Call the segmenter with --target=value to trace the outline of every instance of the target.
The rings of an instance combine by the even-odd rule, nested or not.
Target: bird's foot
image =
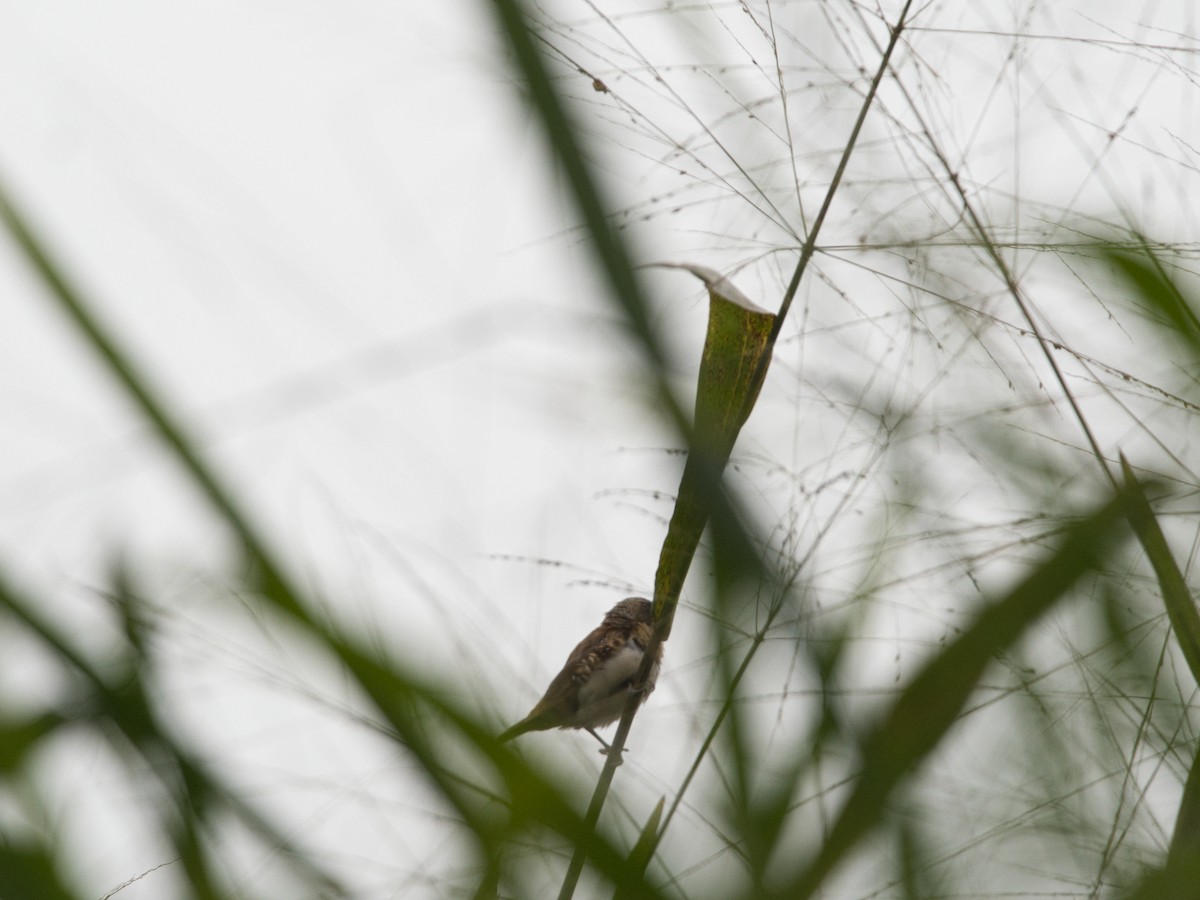
[[[595,731],[591,728],[586,728],[587,731],[600,742],[602,746],[598,751],[602,756],[609,756],[615,749],[607,742]],[[623,762],[623,756],[624,750],[622,749],[618,754],[616,765],[621,765]]]
[[[602,749],[599,751],[602,755],[606,755],[611,748],[611,745],[602,738],[593,728],[584,726],[585,730],[590,734],[602,745]]]
[[[611,746],[606,747],[602,748],[598,751],[602,756],[608,757],[613,754],[614,750]],[[620,751],[616,751],[616,761],[614,766],[619,766],[623,764],[624,748]]]

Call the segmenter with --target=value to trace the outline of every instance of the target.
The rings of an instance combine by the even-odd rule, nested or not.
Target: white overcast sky
[[[524,713],[571,645],[625,592],[648,592],[670,502],[680,464],[670,433],[657,425],[618,320],[605,299],[563,185],[550,173],[538,121],[520,104],[485,2],[11,2],[0,4],[0,178],[76,283],[315,594],[385,643],[487,684],[498,724]],[[166,644],[179,663],[178,707],[224,765],[308,822],[328,809],[331,835],[313,837],[334,858],[359,841],[364,895],[396,872],[424,872],[436,885],[443,844],[408,825],[437,820],[396,776],[393,749],[314,732],[314,713],[295,684],[309,684],[311,660],[283,660],[196,586],[227,558],[228,543],[168,457],[42,291],[7,239],[0,245],[0,565],[104,635],[106,611],[89,593],[117,552],[141,560],[176,608]],[[809,222],[862,94],[849,58],[873,62],[870,41],[841,45],[831,36],[864,33],[839,3],[832,24],[801,3],[775,5],[797,105],[789,124],[772,117],[771,63],[737,4],[704,7],[675,19],[631,13],[606,24],[589,3],[562,3],[556,45],[614,90],[610,96],[567,78],[595,142],[588,146],[620,198],[639,259],[676,258],[727,270],[757,303],[775,306],[793,260],[775,214],[802,193]],[[1164,238],[1193,241],[1198,131],[1194,59],[1193,4],[1166,3],[928,4],[912,40],[940,81],[921,101],[999,232],[1010,239],[1089,215],[1140,224]],[[970,379],[1006,372],[1018,408],[1040,395],[1033,350],[1017,336],[968,367],[962,394],[938,374],[967,356],[935,360],[901,334],[921,317],[886,273],[914,271],[899,257],[836,268],[845,247],[958,233],[953,204],[920,187],[940,180],[899,136],[904,98],[885,87],[879,102],[895,120],[865,134],[844,203],[831,218],[826,274],[799,299],[777,376],[741,446],[765,508],[788,470],[804,493],[849,483],[878,438],[855,417],[881,400],[918,411],[914,459],[957,448],[937,427],[974,428]],[[652,275],[656,320],[676,351],[681,391],[694,373],[706,311],[699,288],[678,273]],[[110,832],[106,848],[80,826],[81,880],[102,891],[163,860],[153,845]],[[938,499],[964,519],[1020,510],[1018,500],[981,482],[968,460],[938,473]],[[689,634],[681,630],[663,681],[656,735],[692,726]],[[1187,444],[1164,450],[1113,411],[1097,410],[1106,441],[1145,446],[1168,469]],[[402,797],[371,821],[374,844],[331,825],[340,814],[358,820],[382,782]],[[1084,296],[1087,351],[1136,356]],[[43,689],[34,670],[9,664],[7,697],[18,706]],[[1052,322],[1075,285],[1061,273],[1045,275],[1042,313]],[[953,260],[932,259],[948,296],[980,297]],[[794,130],[802,191],[790,190],[777,135]],[[687,752],[653,772],[625,769],[665,790]],[[883,683],[908,673],[889,644],[878,658]],[[1057,411],[1043,423],[1048,439],[1080,440]],[[84,818],[103,823],[113,804],[99,787]],[[672,77],[671,92],[644,76],[642,52]],[[103,779],[89,770],[61,788],[64,799]],[[730,110],[755,113],[738,133],[725,131]],[[121,897],[162,897],[152,878]],[[1010,57],[1012,30],[1036,35]],[[1037,266],[1016,255],[1017,269],[1035,280]],[[721,159],[707,124],[733,156]],[[837,585],[843,559],[825,569]]]

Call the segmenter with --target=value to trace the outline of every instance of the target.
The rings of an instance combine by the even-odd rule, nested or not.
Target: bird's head
[[[653,606],[649,600],[637,597],[629,597],[616,604],[605,616],[605,624],[643,623],[648,624],[653,624]]]

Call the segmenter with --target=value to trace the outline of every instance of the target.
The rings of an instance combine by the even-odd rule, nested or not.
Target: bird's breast
[[[636,673],[644,656],[642,650],[634,644],[628,643],[622,649],[615,653],[593,671],[588,679],[580,688],[579,697],[581,709],[618,693],[622,693]]]
[[[642,649],[633,642],[630,642],[595,669],[585,683],[581,685],[578,697],[580,706],[571,717],[570,724],[576,727],[599,727],[613,722],[622,714],[628,697],[630,684],[639,669],[644,655]],[[646,689],[642,699],[653,690],[660,667],[656,664],[648,674]]]

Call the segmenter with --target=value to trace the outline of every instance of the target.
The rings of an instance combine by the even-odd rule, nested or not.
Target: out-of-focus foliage
[[[772,408],[759,400],[779,329],[774,315],[730,301],[730,288],[709,272],[710,330],[701,361],[695,422],[674,396],[667,356],[630,251],[581,146],[580,133],[555,87],[542,33],[530,28],[520,3],[500,2],[516,67],[561,166],[631,342],[645,359],[653,398],[690,448],[655,597],[665,640],[688,572],[707,597],[714,715],[695,742],[695,761],[681,783],[668,785],[650,817],[631,828],[601,813],[605,792],[623,790],[612,754],[590,811],[580,809],[578,787],[494,741],[493,722],[434,676],[378,650],[324,618],[177,419],[169,400],[156,395],[19,209],[0,197],[7,228],[47,289],[164,441],[245,555],[249,575],[222,574],[227,588],[337,667],[446,813],[443,825],[468,850],[476,896],[524,896],[544,885],[540,867],[571,855],[617,897],[804,897],[850,883],[860,895],[956,893],[954,859],[966,854],[953,823],[936,820],[939,793],[977,790],[970,783],[937,783],[927,772],[973,754],[975,716],[1002,699],[1019,706],[1006,736],[1033,760],[995,777],[1001,785],[1034,769],[1046,783],[1012,782],[1007,807],[990,794],[972,811],[986,834],[1033,842],[1044,833],[1081,849],[1078,869],[1097,873],[1088,890],[1140,897],[1192,896],[1200,866],[1200,789],[1191,705],[1196,684],[1159,680],[1177,646],[1194,680],[1200,673],[1200,622],[1188,576],[1154,507],[1170,498],[1165,487],[1122,459],[1121,476],[1062,487],[1055,465],[1008,452],[1012,492],[1052,482],[1034,520],[1013,524],[1013,546],[1024,553],[1005,582],[978,587],[979,598],[914,665],[894,691],[851,709],[865,601],[887,592],[886,561],[907,520],[922,511],[921,484],[896,485],[894,507],[882,510],[879,542],[861,566],[851,600],[826,614],[795,531],[773,533],[721,479],[742,425]],[[0,622],[36,642],[69,689],[53,703],[12,716],[0,709],[0,779],[16,810],[0,822],[0,899],[78,897],[33,785],[38,757],[58,741],[85,731],[121,762],[131,782],[150,782],[158,800],[157,830],[179,864],[179,892],[202,899],[241,896],[224,831],[231,821],[281,860],[298,896],[345,896],[348,890],[295,831],[270,820],[209,762],[193,754],[163,709],[153,640],[135,564],[125,564],[106,587],[120,637],[97,662],[0,568]],[[1117,251],[1097,242],[1087,252],[1124,273],[1126,296],[1190,351],[1192,372],[1200,361],[1200,325],[1187,294],[1168,273],[1169,260],[1133,240]],[[1180,772],[1178,823],[1165,822],[1165,847],[1129,850],[1143,799],[1125,808],[1138,774],[1130,741]],[[707,766],[717,769],[723,792],[688,799],[731,859],[708,891],[679,884],[694,860],[672,837],[684,824],[678,812],[698,770]],[[810,682],[803,723],[776,740],[752,702],[765,694],[754,664],[783,645]],[[1118,662],[1100,672],[1082,665],[1088,653],[1046,664],[1035,648],[1055,613],[1088,623]],[[1172,637],[1149,656],[1128,588],[1151,573]],[[1063,734],[1057,693],[1075,665],[1092,684],[1072,695],[1091,710],[1090,723]],[[1098,830],[1081,775],[1115,771],[1126,784]],[[692,571],[692,560],[707,525],[716,575]],[[1012,547],[974,546],[955,561],[970,574],[976,561]],[[997,451],[985,421],[976,435],[958,431],[955,442],[978,437],[980,456]],[[634,724],[632,706],[619,730],[618,751]],[[853,417],[870,408],[872,391],[863,387]],[[1079,455],[1099,471],[1112,461]],[[1053,354],[1054,340],[1037,335],[1040,348]],[[978,257],[1001,260],[1003,247]],[[793,690],[786,675],[777,693]]]

